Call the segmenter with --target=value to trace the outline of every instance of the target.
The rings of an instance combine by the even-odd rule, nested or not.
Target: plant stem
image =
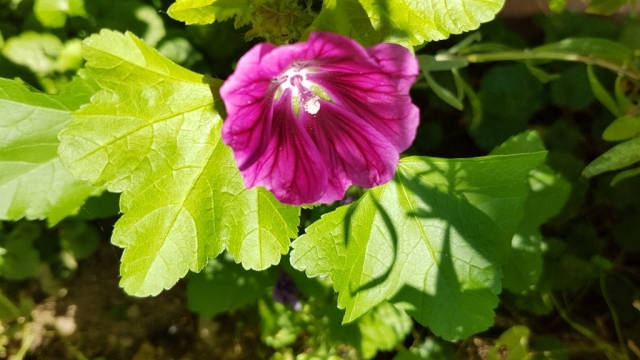
[[[600,283],[601,291],[603,295],[604,299],[608,306],[611,313],[615,329],[620,345],[620,347],[623,353],[624,358],[627,360],[629,359],[629,356],[620,325],[619,320],[616,309],[612,304],[605,287],[605,276],[604,274],[600,276]]]
[[[636,80],[640,80],[640,74],[630,70],[618,64],[610,62],[604,59],[573,53],[554,52],[532,51],[523,50],[525,51],[510,51],[483,53],[473,53],[459,56],[471,63],[477,63],[499,61],[543,60],[557,60],[583,63],[596,65],[613,71]],[[449,58],[446,54],[443,58]]]
[[[546,293],[542,295],[545,302],[551,302],[560,315],[571,327],[596,344],[606,355],[610,359],[619,359],[621,358],[618,351],[613,346],[606,342],[598,338],[596,334],[586,327],[579,324],[573,321],[551,293]]]

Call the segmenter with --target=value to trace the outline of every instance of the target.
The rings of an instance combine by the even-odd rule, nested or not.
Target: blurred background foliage
[[[428,44],[417,51],[424,74],[411,93],[422,112],[422,123],[409,153],[450,158],[482,156],[517,134],[532,130],[548,150],[547,169],[567,192],[566,200],[530,206],[558,206],[557,216],[531,223],[539,235],[521,248],[532,262],[528,283],[513,279],[503,292],[493,328],[457,343],[444,342],[387,302],[379,306],[355,322],[342,326],[343,311],[336,308],[336,297],[327,279],[311,279],[289,267],[286,257],[280,266],[261,272],[247,271],[224,255],[212,261],[202,272],[190,275],[177,286],[153,299],[127,298],[117,286],[119,249],[109,246],[110,233],[118,214],[118,195],[106,193],[89,199],[78,214],[50,228],[40,221],[0,222],[0,358],[139,359],[165,358],[382,359],[631,359],[640,357],[640,178],[636,162],[640,153],[640,79],[584,62],[531,56],[540,45],[549,45],[537,54],[563,50],[549,46],[567,39],[606,39],[603,54],[615,53],[612,43],[630,50],[629,60],[623,66],[633,74],[640,50],[640,22],[633,16],[604,17],[564,11],[565,1],[550,1],[551,13],[516,19],[499,19],[484,25],[476,32]],[[0,0],[0,77],[14,79],[47,94],[59,94],[82,66],[81,40],[103,28],[133,32],[172,61],[200,73],[224,79],[230,74],[238,58],[254,43],[244,41],[249,25],[236,29],[232,21],[187,27],[165,15],[171,0],[128,1],[124,0]],[[607,16],[630,1],[593,0],[586,11]],[[336,205],[304,210],[301,224],[306,227]],[[620,58],[588,53],[588,59],[601,57],[615,65]],[[582,51],[575,41],[568,50],[572,55]]]

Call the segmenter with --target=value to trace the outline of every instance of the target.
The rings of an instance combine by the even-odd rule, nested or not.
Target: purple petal
[[[224,100],[225,106],[229,115],[223,125],[222,130],[222,138],[225,143],[233,148],[239,168],[243,168],[252,163],[264,152],[271,136],[271,115],[270,110],[272,99],[266,96],[271,85],[270,79],[257,71],[246,71],[244,72],[236,72],[226,80],[220,89],[221,96]],[[275,45],[264,43],[254,47],[242,57],[238,63],[236,68],[259,69],[261,60],[264,56],[277,47]]]
[[[370,55],[376,58],[380,67],[380,71],[388,75],[391,80],[396,82],[398,86],[397,92],[408,92],[420,71],[418,63],[415,57],[400,45],[387,43],[382,43],[372,47],[367,50]]]
[[[419,121],[419,109],[412,103],[408,94],[399,94],[392,81],[384,74],[369,74],[365,76],[341,73],[319,73],[312,75],[312,80],[324,88],[331,98],[333,102],[356,114],[380,132],[394,145],[396,152],[405,151],[413,141]]]
[[[254,162],[243,162],[239,167],[248,188],[258,185],[264,187],[273,192],[276,198],[283,203],[293,204],[297,205],[314,202],[323,195],[328,183],[327,169],[314,143],[307,132],[296,118],[291,107],[291,93],[287,89],[274,104],[272,117],[279,121],[268,121],[270,128],[264,127],[270,133],[267,142],[266,148]],[[239,164],[241,163],[236,152],[236,157]]]
[[[372,187],[386,183],[392,178],[399,160],[399,155],[392,144],[378,131],[361,118],[337,105],[324,100],[320,100],[320,110],[315,116],[303,113],[302,118],[313,141],[316,145],[329,170],[329,182],[327,190],[319,202],[330,202],[342,199],[349,185],[353,184],[365,187]]]
[[[268,44],[257,45],[240,60],[235,71],[219,90],[229,114],[222,128],[222,140],[233,149],[236,161],[248,187],[263,186],[272,191],[280,202],[295,204],[329,202],[342,199],[347,188],[353,184],[368,187],[380,185],[390,180],[394,175],[400,152],[405,150],[414,139],[419,120],[419,111],[409,98],[409,89],[418,74],[418,63],[409,51],[397,45],[382,43],[366,50],[352,39],[329,33],[312,33],[307,42],[278,47]]]

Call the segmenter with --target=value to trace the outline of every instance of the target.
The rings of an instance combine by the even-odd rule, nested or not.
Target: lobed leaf
[[[394,42],[406,45],[418,45],[426,41],[432,41],[446,39],[452,34],[458,34],[478,28],[480,24],[492,20],[504,4],[504,0],[465,0],[445,1],[433,0],[417,1],[409,0],[389,1],[367,0],[325,0],[318,16],[309,30],[336,32],[353,38],[366,46],[370,46],[380,42]]]
[[[48,218],[49,225],[54,225],[65,217],[77,213],[87,197],[99,194],[102,190],[75,178],[61,163],[57,153],[59,143],[58,134],[71,120],[71,111],[76,109],[89,100],[90,96],[97,90],[97,86],[90,81],[77,77],[62,94],[55,96],[32,92],[22,84],[8,79],[0,79],[0,111],[3,115],[0,119],[0,220],[35,219]]]
[[[523,293],[529,290],[537,284],[543,269],[543,238],[538,228],[551,218],[559,213],[567,201],[571,191],[571,185],[563,176],[555,172],[543,163],[530,172],[528,176],[529,193],[525,201],[524,210],[524,215],[511,241],[511,250],[504,268],[503,286],[514,293]],[[492,151],[490,155],[503,155],[529,153],[533,153],[546,150],[542,141],[536,131],[528,131],[513,137]]]
[[[525,177],[544,159],[545,151],[526,154],[450,160],[424,157],[411,157],[402,159],[394,180],[386,185],[369,190],[360,200],[326,215],[307,229],[306,234],[294,241],[291,256],[292,265],[310,276],[329,275],[339,295],[338,306],[346,308],[344,322],[353,321],[381,302],[388,300],[405,309],[407,313],[445,339],[456,340],[483,330],[493,323],[493,308],[497,306],[502,274],[500,264],[506,261],[510,241],[522,217],[523,205],[528,193]]]
[[[60,154],[65,164],[77,177],[106,186],[113,192],[121,192],[120,207],[124,215],[115,225],[112,243],[125,248],[121,266],[121,286],[130,294],[137,296],[155,295],[174,284],[190,270],[197,272],[225,248],[246,268],[261,270],[279,262],[280,256],[288,251],[290,239],[297,234],[299,208],[282,205],[264,189],[246,189],[229,148],[220,139],[221,118],[215,109],[212,88],[220,85],[218,80],[204,78],[169,61],[132,34],[104,30],[84,41],[83,54],[87,61],[87,69],[104,89],[92,98],[92,103],[73,114],[73,123],[59,135],[62,142]]]
[[[64,26],[68,17],[77,16],[87,17],[84,2],[84,0],[36,0],[35,2],[33,11],[36,17],[44,26],[52,28],[59,28]]]
[[[177,20],[185,22],[187,24],[209,24],[217,21],[221,22],[231,18],[236,17],[235,26],[239,27],[250,22],[250,18],[253,0],[178,0],[168,8],[168,15]]]

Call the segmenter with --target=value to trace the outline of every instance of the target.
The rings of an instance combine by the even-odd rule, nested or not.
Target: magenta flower
[[[235,71],[219,90],[225,104],[228,116],[222,127],[222,140],[233,149],[236,160],[247,187],[262,186],[272,191],[279,201],[290,204],[327,203],[342,199],[348,187],[353,184],[368,188],[383,184],[393,178],[399,159],[399,153],[407,149],[414,139],[419,119],[419,109],[410,101],[409,90],[419,72],[417,61],[408,50],[398,45],[385,43],[365,49],[352,39],[329,33],[312,33],[307,42],[277,47],[268,43],[257,44],[239,60]]]

